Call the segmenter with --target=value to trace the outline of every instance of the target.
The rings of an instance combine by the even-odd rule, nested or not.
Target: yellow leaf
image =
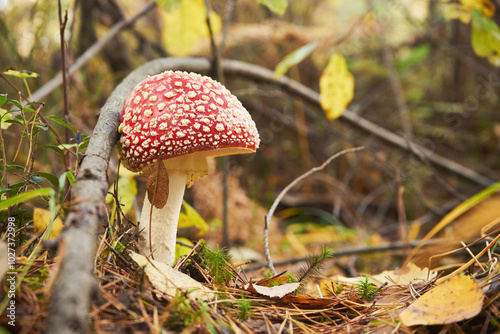
[[[445,11],[445,17],[447,20],[458,19],[465,24],[470,23],[471,19],[471,13],[474,8],[484,14],[487,18],[491,18],[494,14],[496,9],[494,4],[489,0],[460,0],[460,3],[450,3],[446,4]]]
[[[492,55],[487,58],[491,65],[495,66],[496,67],[500,67],[500,56],[494,55]]]
[[[436,276],[436,272],[429,272],[429,268],[420,268],[416,265],[410,262],[407,266],[403,268],[399,268],[392,271],[384,271],[377,275],[369,275],[368,277],[369,281],[377,286],[387,282],[389,286],[396,284],[401,285],[406,285],[412,283],[416,283],[431,280]],[[360,281],[360,277],[344,277],[339,275],[331,278],[335,281],[354,284]]]
[[[0,128],[1,130],[5,130],[9,128],[11,124],[5,121],[12,119],[12,114],[7,112],[9,111],[0,107],[0,120],[1,118],[0,124]]]
[[[400,320],[405,326],[449,324],[474,317],[480,312],[483,305],[484,296],[475,282],[470,277],[464,276],[456,276],[427,292],[424,294],[400,314]]]
[[[464,9],[468,11],[472,11],[472,9],[476,9],[482,12],[485,16],[490,18],[494,15],[495,11],[495,5],[490,1],[492,0],[460,0],[460,2],[464,8]]]
[[[210,36],[206,21],[206,9],[204,0],[184,0],[178,9],[172,12],[164,13],[165,19],[163,34],[163,40],[166,47],[170,54],[181,57],[189,54],[202,38],[206,38]],[[210,21],[213,34],[217,34],[221,29],[221,18],[215,13],[210,11]]]
[[[258,3],[265,5],[270,10],[275,13],[279,15],[283,15],[284,14],[286,10],[288,5],[288,1],[286,0],[258,0]]]
[[[325,112],[328,119],[335,119],[342,115],[348,104],[352,101],[354,94],[354,78],[347,68],[346,60],[341,54],[334,54],[331,57],[327,66],[320,79],[320,103]]]
[[[49,226],[51,214],[50,211],[43,209],[39,208],[35,208],[33,214],[34,231],[37,232],[45,230]],[[53,222],[49,239],[57,237],[61,232],[64,227],[62,220],[58,216]]]
[[[176,239],[177,241],[190,246],[192,247],[188,247],[177,243],[176,245],[175,252],[175,258],[178,259],[181,257],[186,256],[188,255],[194,246],[194,245],[189,239],[181,237],[180,237]]]
[[[472,32],[471,41],[473,49],[477,55],[483,57],[498,56],[500,53],[500,29],[494,20],[487,18],[480,12],[476,10],[472,10]]]
[[[128,169],[120,168],[120,176],[118,180],[118,194],[122,212],[125,214],[129,213],[133,206],[134,199],[137,193],[137,185],[136,181],[134,177],[137,174],[127,170]],[[108,194],[106,197],[106,203],[113,203],[112,212],[114,212],[116,203],[115,202],[112,195]],[[114,191],[114,185],[111,185],[108,191],[110,193]]]
[[[457,3],[451,3],[445,6],[445,19],[448,20],[458,19],[465,24],[466,24],[470,23],[471,17],[471,11],[466,9],[465,7]]]
[[[198,235],[202,235],[209,231],[209,226],[205,221],[197,212],[196,210],[185,201],[183,201],[183,206],[185,213],[183,212],[180,213],[178,224],[178,228],[185,228],[196,227],[199,231]]]
[[[438,274],[435,272],[430,272],[428,268],[421,268],[414,264],[410,262],[407,266],[403,268],[399,268],[392,271],[384,271],[377,275],[373,275],[369,277],[376,281],[380,284],[382,284],[387,281],[389,286],[394,284],[405,285],[412,283],[424,282],[433,279]]]
[[[25,70],[17,71],[19,70],[9,69],[9,70],[2,72],[7,75],[12,76],[18,77],[23,79],[28,78],[37,78],[39,77],[38,73],[33,72]]]

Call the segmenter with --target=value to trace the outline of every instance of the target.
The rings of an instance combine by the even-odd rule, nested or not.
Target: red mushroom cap
[[[140,171],[157,159],[168,159],[196,152],[205,152],[206,156],[218,156],[232,154],[256,152],[260,141],[256,126],[248,112],[237,99],[222,85],[213,79],[193,73],[167,71],[161,74],[149,77],[137,85],[129,95],[122,110],[120,130],[122,134],[120,141],[122,161],[128,169],[135,172]]]

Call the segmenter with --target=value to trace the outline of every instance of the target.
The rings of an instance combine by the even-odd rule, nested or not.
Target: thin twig
[[[113,26],[104,37],[95,43],[80,56],[68,69],[68,75],[72,75],[74,73],[84,65],[95,55],[111,40],[122,30],[133,24],[138,19],[156,7],[156,2],[151,2],[145,6],[133,16],[125,20],[120,21]],[[61,71],[56,76],[41,87],[35,92],[32,95],[33,100],[36,101],[40,100],[49,94],[59,86],[63,81]]]
[[[273,265],[270,254],[269,247],[268,232],[271,219],[277,207],[281,200],[288,191],[294,186],[307,177],[314,173],[322,170],[332,161],[338,157],[345,154],[355,152],[364,149],[363,147],[354,147],[356,148],[347,149],[339,152],[335,154],[330,157],[321,165],[317,167],[312,168],[307,172],[299,176],[282,190],[273,203],[265,219],[264,236],[264,244],[266,260],[269,268],[274,276],[276,275],[276,271]]]
[[[61,53],[62,69],[63,92],[64,110],[64,118],[65,122],[70,122],[69,113],[69,93],[68,72],[66,48],[64,37],[64,32],[66,27],[68,16],[67,10],[65,11],[64,20],[62,16],[61,0],[58,0],[58,10],[59,22],[60,42]],[[66,142],[69,142],[69,129],[66,128],[65,131]]]
[[[131,267],[131,265],[116,249],[105,240],[103,239],[104,242],[107,246],[115,255],[124,265],[126,267]]]

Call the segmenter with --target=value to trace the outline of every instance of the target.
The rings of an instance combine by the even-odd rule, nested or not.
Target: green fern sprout
[[[327,248],[323,248],[320,254],[312,255],[307,258],[306,263],[299,271],[295,276],[296,281],[300,283],[300,289],[311,279],[319,275],[320,274],[325,262],[326,261],[332,258],[332,251]]]
[[[360,279],[359,283],[355,283],[355,289],[356,293],[361,300],[368,301],[368,302],[373,300],[378,290],[375,284],[370,281],[368,274],[366,274]]]
[[[231,256],[226,253],[224,248],[220,249],[218,247],[214,250],[210,248],[203,243],[200,251],[200,255],[206,268],[208,272],[214,280],[215,284],[220,286],[225,285],[232,279],[234,274],[232,269],[229,263]]]
[[[242,295],[240,300],[238,302],[238,307],[239,311],[238,315],[238,319],[242,320],[246,320],[248,316],[252,313],[251,306],[251,301],[247,299]]]

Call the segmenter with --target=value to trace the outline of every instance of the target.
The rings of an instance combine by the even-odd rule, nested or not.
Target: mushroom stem
[[[144,239],[143,241],[141,237],[140,244],[147,254],[152,250],[154,259],[173,266],[175,255],[176,238],[178,221],[187,179],[186,173],[179,171],[168,171],[169,181],[169,193],[167,202],[164,207],[160,209],[153,206],[150,202],[147,195],[145,197],[140,222],[141,235]],[[150,237],[150,226],[151,228],[151,240]]]

